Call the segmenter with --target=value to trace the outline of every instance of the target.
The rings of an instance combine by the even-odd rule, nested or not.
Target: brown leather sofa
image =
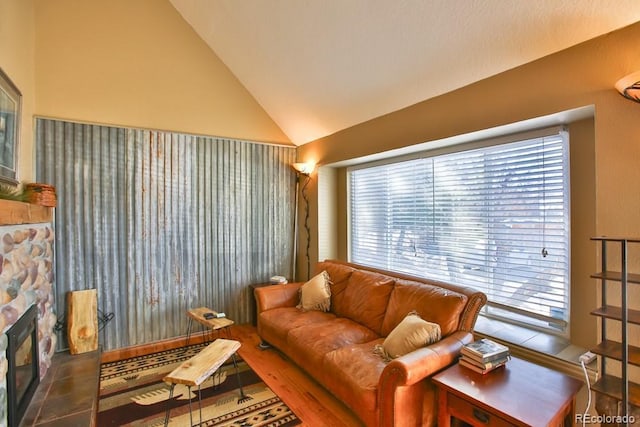
[[[316,272],[327,271],[331,282],[331,307],[329,312],[298,310],[300,282],[255,288],[258,314],[258,333],[263,340],[281,351],[354,411],[367,426],[434,426],[437,419],[437,405],[434,387],[429,377],[455,362],[462,346],[473,340],[472,331],[480,309],[486,303],[486,295],[475,290],[383,271],[343,262],[331,260],[317,263]],[[423,319],[440,325],[442,340],[387,362],[373,350],[375,346],[383,343],[384,339],[411,311],[416,311]]]

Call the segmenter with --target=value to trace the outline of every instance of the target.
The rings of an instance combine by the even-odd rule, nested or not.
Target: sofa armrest
[[[418,425],[422,419],[423,401],[424,388],[420,382],[452,364],[456,361],[463,346],[473,341],[473,334],[465,331],[457,331],[438,342],[426,347],[421,348],[389,362],[382,373],[378,391],[379,425]],[[401,399],[397,399],[396,391],[402,388],[408,388],[412,390],[409,394],[410,398],[403,404]]]
[[[456,361],[463,346],[473,341],[473,335],[465,331],[458,331],[431,345],[419,349],[389,362],[383,371],[381,378],[381,386],[383,389],[388,387],[392,389],[401,386],[406,386],[414,384],[452,364]]]
[[[258,314],[266,310],[281,307],[295,307],[299,301],[298,290],[304,284],[301,282],[296,282],[279,285],[274,285],[256,288],[254,292],[256,300],[257,310]]]

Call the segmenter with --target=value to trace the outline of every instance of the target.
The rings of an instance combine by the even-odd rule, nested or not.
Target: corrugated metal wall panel
[[[223,312],[240,324],[251,319],[249,284],[267,281],[274,274],[291,276],[291,268],[295,175],[289,165],[295,161],[295,148],[250,142],[156,131],[74,123],[47,119],[36,119],[36,180],[57,186],[58,206],[55,211],[56,243],[56,295],[58,316],[65,314],[65,295],[69,291],[97,288],[99,309],[105,313],[113,312],[116,316],[104,329],[100,338],[104,349],[108,350],[184,335],[187,327],[186,309],[204,305]],[[67,342],[62,333],[59,341]]]

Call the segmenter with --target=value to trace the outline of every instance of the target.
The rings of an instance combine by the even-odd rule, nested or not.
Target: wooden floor
[[[357,417],[345,406],[278,351],[274,349],[262,350],[258,348],[259,340],[255,327],[248,325],[239,325],[232,328],[233,339],[239,340],[242,344],[238,353],[270,388],[285,402],[302,421],[304,426],[333,426],[337,427],[364,426]]]
[[[230,328],[232,338],[241,342],[241,346],[238,353],[258,375],[290,408],[299,418],[305,426],[360,427],[364,426],[356,416],[344,405],[276,349],[261,350],[258,346],[260,341],[255,327],[250,325],[234,325]],[[113,361],[178,347],[184,346],[186,342],[185,337],[177,339],[103,353],[102,358],[102,363]],[[201,334],[196,334],[191,338],[190,343],[201,341]],[[220,337],[228,338],[224,331]]]

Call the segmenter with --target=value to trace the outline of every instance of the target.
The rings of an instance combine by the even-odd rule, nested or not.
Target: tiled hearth
[[[99,374],[100,370],[100,351],[94,351],[72,356],[67,352],[55,353],[49,372],[40,385],[19,427],[68,427],[72,426],[85,427],[95,426],[98,406]]]

